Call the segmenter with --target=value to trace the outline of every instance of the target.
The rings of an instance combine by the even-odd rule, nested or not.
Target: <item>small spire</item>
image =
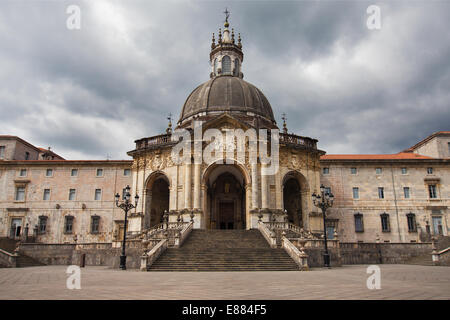
[[[168,127],[166,130],[167,135],[168,134],[171,134],[172,132],[172,115],[170,112],[167,118],[169,120]]]
[[[238,47],[241,48],[242,48],[241,39],[240,33],[238,33]]]
[[[232,27],[232,36],[231,38],[233,45],[235,42],[234,27],[233,29]]]
[[[286,124],[286,119],[287,121],[286,114],[284,113],[282,114],[283,126],[283,133],[287,134],[288,132]]]
[[[221,28],[219,28],[218,39],[218,44],[221,44],[222,42],[222,37]]]
[[[215,44],[215,37],[213,32],[212,34],[212,40],[211,49],[214,49],[216,45]]]

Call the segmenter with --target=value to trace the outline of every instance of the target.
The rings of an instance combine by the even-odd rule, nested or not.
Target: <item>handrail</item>
[[[162,239],[159,243],[154,246],[148,253],[144,253],[141,257],[141,265],[140,270],[142,271],[146,271],[148,267],[150,267],[167,248],[168,246],[168,239]]]
[[[307,261],[307,257],[308,257],[305,253],[300,251],[289,239],[284,236],[283,235],[282,242],[283,247],[288,254],[296,263],[299,267],[300,270],[307,270],[308,268]]]
[[[260,221],[258,221],[258,228],[261,233],[266,240],[269,244],[271,248],[275,248],[277,247],[276,243],[276,239],[272,236],[271,232],[267,227],[264,222]]]
[[[4,250],[0,249],[0,262],[2,262],[1,265],[3,265],[7,267],[15,267],[17,266],[17,262],[18,254],[16,253],[10,253]]]
[[[7,255],[11,257],[16,257],[19,256],[15,253],[10,253],[2,249],[0,249],[0,253]]]
[[[447,248],[442,250],[436,253],[440,255],[446,253],[448,251],[450,251],[450,247]]]
[[[313,239],[319,239],[313,235],[310,231],[306,231],[302,228],[291,223],[285,222],[265,222],[265,225],[271,230],[281,229],[282,230],[288,230],[293,232],[297,234],[302,238]]]
[[[179,246],[181,246],[185,240],[189,235],[191,232],[193,228],[193,221],[191,221],[185,226],[183,228],[180,232]]]

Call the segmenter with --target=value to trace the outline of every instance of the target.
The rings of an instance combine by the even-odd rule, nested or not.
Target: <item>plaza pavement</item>
[[[381,290],[369,290],[366,285],[367,278],[371,275],[366,273],[367,265],[354,265],[328,269],[315,269],[305,272],[142,272],[135,270],[120,271],[100,266],[81,268],[81,290],[71,290],[66,288],[66,281],[69,276],[66,272],[67,266],[50,266],[8,269],[0,269],[0,299],[165,299],[185,299],[204,300],[215,299],[219,300],[240,299],[262,300],[267,299],[287,300],[296,299],[450,299],[450,267],[441,267],[406,265],[378,265],[381,269]]]

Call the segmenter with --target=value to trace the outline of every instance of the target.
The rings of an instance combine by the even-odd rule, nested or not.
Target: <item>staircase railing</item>
[[[440,251],[437,251],[436,248],[433,249],[432,256],[433,265],[445,265],[450,266],[450,247],[447,248]]]
[[[167,248],[169,243],[168,239],[162,239],[159,243],[152,248],[149,252],[144,252],[142,256],[141,257],[141,265],[140,270],[143,271],[147,271],[147,270],[159,257]]]
[[[296,246],[289,241],[289,239],[284,236],[282,238],[282,246],[284,249],[288,254],[296,263],[299,267],[300,270],[306,270],[308,269],[308,265],[307,261],[308,255],[303,251],[303,247],[299,250]]]
[[[193,225],[194,225],[193,221],[191,221],[183,227],[183,228],[180,232],[180,236],[178,246],[181,246],[184,242],[186,239],[190,234],[193,229]]]
[[[1,266],[10,267],[16,267],[17,265],[17,261],[18,255],[15,253],[10,253],[1,249],[0,250],[0,264]]]
[[[276,248],[277,246],[276,237],[275,233],[271,232],[264,222],[260,221],[258,223],[258,228],[261,233],[266,240],[269,244],[271,248]]]

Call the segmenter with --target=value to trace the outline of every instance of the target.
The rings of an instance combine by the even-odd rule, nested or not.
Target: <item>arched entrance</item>
[[[206,172],[206,179],[204,179],[206,190],[206,208],[205,225],[207,229],[246,229],[246,201],[245,178],[240,169],[234,165],[214,165],[214,167]]]
[[[284,208],[287,212],[289,222],[301,227],[305,227],[305,213],[307,212],[308,208],[307,202],[308,198],[308,185],[306,179],[303,175],[296,171],[291,171],[284,176],[283,183],[283,204]]]
[[[164,212],[169,210],[169,181],[167,177],[162,173],[157,172],[151,175],[148,180],[146,186],[146,206],[144,222],[144,228],[148,228],[157,225],[163,221],[163,216]]]
[[[302,215],[301,201],[300,186],[296,178],[289,178],[284,184],[283,201],[284,205],[284,209],[287,210],[288,220],[289,222],[299,226],[303,226]]]

